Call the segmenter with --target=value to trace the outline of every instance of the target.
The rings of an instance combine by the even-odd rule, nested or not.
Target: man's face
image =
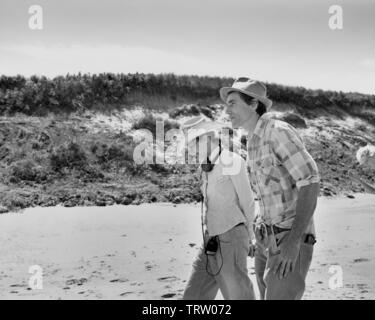
[[[226,110],[229,116],[232,123],[232,127],[235,128],[239,128],[245,122],[251,118],[256,115],[255,108],[252,106],[247,105],[240,97],[238,92],[233,92],[228,95],[226,103],[227,103],[227,107]]]

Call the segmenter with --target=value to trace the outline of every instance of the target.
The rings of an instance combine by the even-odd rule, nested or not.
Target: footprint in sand
[[[371,259],[363,258],[356,258],[358,259],[354,259],[353,262],[356,263],[365,262],[369,262],[370,260]]]
[[[129,281],[128,279],[124,278],[118,278],[120,279],[115,279],[109,281],[112,283],[123,283]]]
[[[52,271],[49,273],[52,275],[54,275],[60,271],[60,269],[56,269]]]
[[[368,286],[366,284],[362,284],[361,283],[357,284],[357,286],[360,291],[360,293],[367,293],[370,292],[366,289],[368,289]]]
[[[14,284],[9,286],[12,288],[22,288],[27,286],[24,284]]]
[[[66,284],[67,286],[71,285],[75,285],[80,286],[87,282],[88,280],[86,278],[82,278],[80,279],[71,279],[66,281]]]
[[[151,262],[146,261],[145,264],[145,269],[148,271],[150,271],[154,266],[155,268],[156,264],[152,264]]]
[[[170,282],[179,280],[180,279],[174,276],[166,276],[168,277],[164,277],[158,278],[158,281],[165,282]]]
[[[160,297],[165,298],[172,298],[177,295],[174,293],[168,293],[163,295]]]
[[[143,282],[138,282],[140,283],[134,282],[129,285],[133,286],[137,286],[135,285],[139,286],[143,285]]]
[[[99,271],[95,270],[93,271],[92,272],[92,276],[95,277],[100,276],[103,274]]]

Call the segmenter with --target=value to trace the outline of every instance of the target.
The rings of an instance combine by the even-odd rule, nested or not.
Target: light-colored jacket
[[[203,216],[203,221],[204,225],[207,229],[209,236],[212,236],[224,233],[240,223],[245,223],[250,235],[253,240],[253,222],[255,215],[255,206],[253,194],[248,177],[246,161],[241,156],[226,149],[223,149],[214,168],[211,172],[202,172],[202,192],[204,197]]]

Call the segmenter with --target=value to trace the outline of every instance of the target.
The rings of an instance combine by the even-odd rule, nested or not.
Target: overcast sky
[[[232,76],[249,76],[263,81],[316,88],[375,93],[375,0],[183,0],[32,0],[0,0],[0,74],[15,75],[43,74],[49,76],[80,72],[143,72]],[[28,9],[32,4],[40,4],[43,9],[44,30],[31,30],[28,25],[29,16]],[[328,25],[330,5],[342,5],[344,16],[343,30],[331,30]]]

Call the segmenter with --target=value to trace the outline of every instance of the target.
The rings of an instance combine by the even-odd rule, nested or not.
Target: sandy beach
[[[0,215],[0,299],[177,299],[181,297],[194,257],[201,242],[199,205],[143,204],[138,206],[76,207],[71,208],[57,207],[43,208],[37,207],[28,209],[23,212]],[[356,194],[354,199],[344,197],[330,198],[320,198],[315,216],[318,238],[311,270],[308,276],[304,299],[375,299],[375,277],[373,273],[375,269],[375,195]],[[29,289],[29,268],[34,265],[40,266],[43,271],[43,289]],[[341,267],[343,274],[342,287],[330,288],[330,279],[338,269],[332,265]],[[256,288],[253,264],[253,259],[249,259],[249,273]]]

